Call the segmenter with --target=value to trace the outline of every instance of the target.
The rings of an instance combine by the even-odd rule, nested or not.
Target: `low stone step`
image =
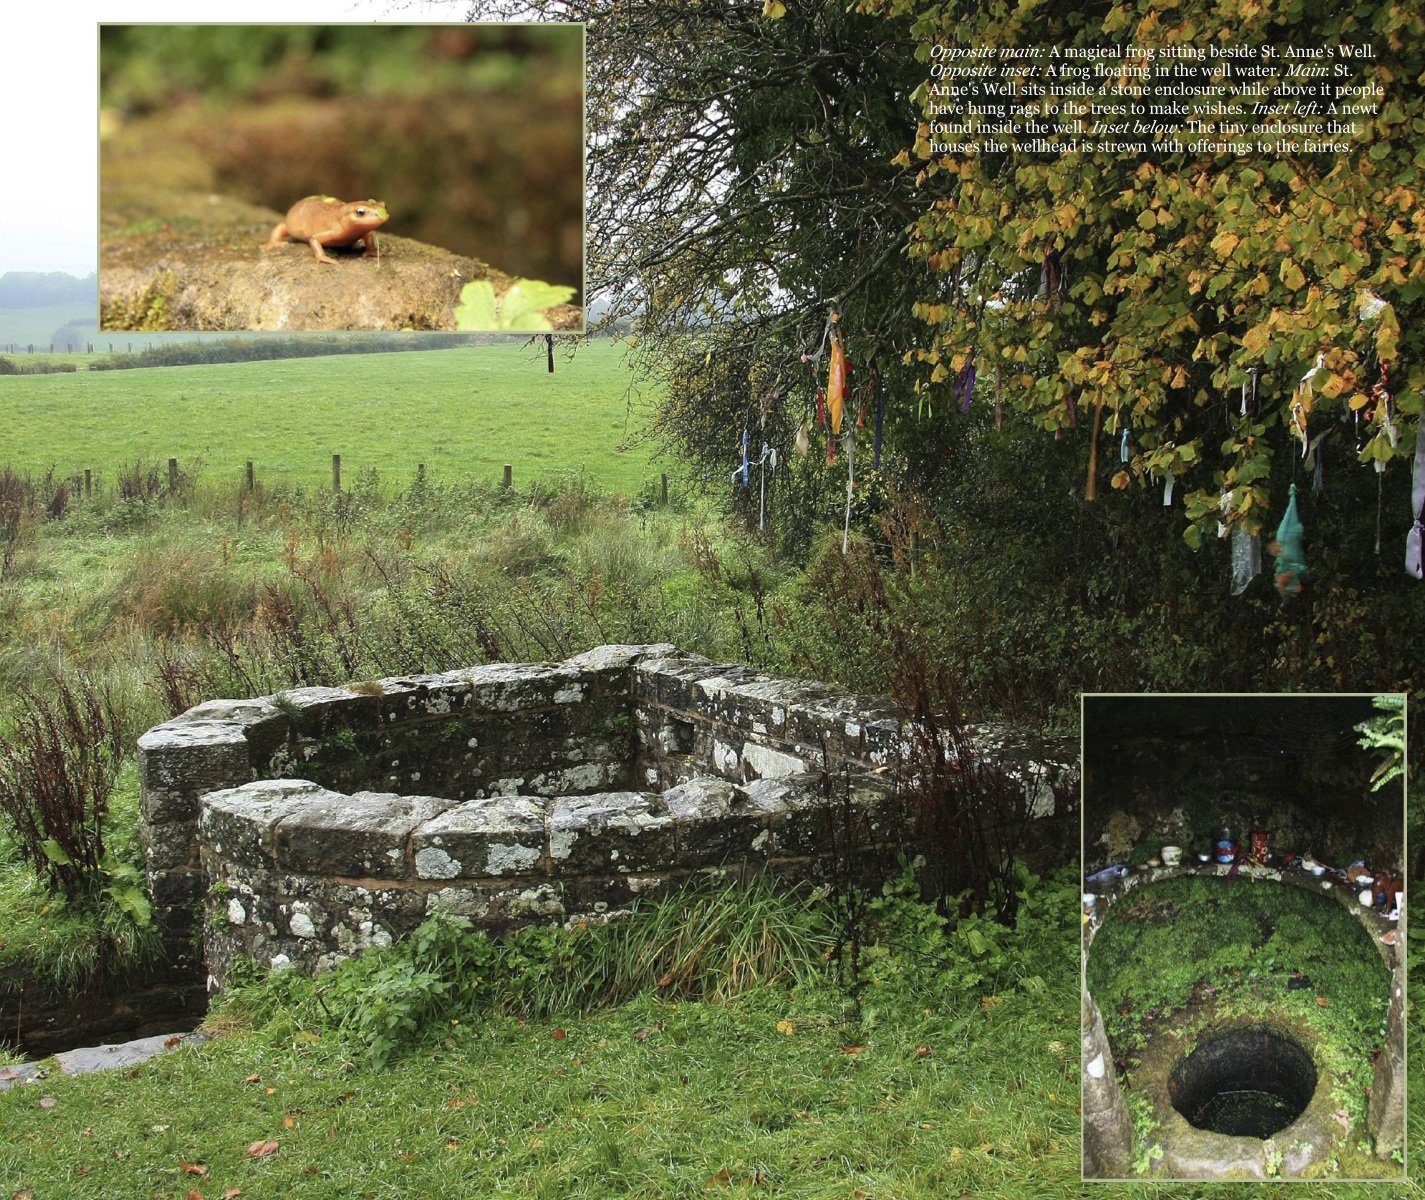
[[[56,1054],[53,1058],[62,1075],[78,1075],[139,1065],[169,1050],[188,1045],[197,1045],[209,1040],[210,1035],[200,1031],[188,1033],[150,1036],[121,1043],[78,1048]],[[38,1063],[30,1062],[0,1069],[0,1091],[47,1077]]]

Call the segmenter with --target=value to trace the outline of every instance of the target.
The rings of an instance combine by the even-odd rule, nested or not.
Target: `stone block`
[[[275,860],[280,868],[291,873],[381,879],[402,879],[410,877],[412,869],[407,852],[413,830],[451,806],[451,801],[433,797],[408,797],[385,793],[360,792],[350,796],[331,794],[313,799],[276,825]]]
[[[139,827],[139,840],[148,873],[194,870],[198,865],[198,845],[194,833],[194,824],[190,821],[172,822],[164,824],[152,824],[141,820]]]
[[[628,791],[559,797],[554,801],[549,824],[550,869],[557,875],[591,874],[606,871],[621,873],[650,871],[669,864],[676,849],[676,821],[660,810],[655,797],[646,793]]]
[[[197,819],[198,799],[203,792],[234,786],[250,780],[253,772],[248,742],[241,725],[230,722],[179,719],[150,729],[138,740],[140,771],[142,819],[155,824]]]
[[[823,792],[820,776],[808,774],[750,781],[738,788],[742,810],[757,814],[770,830],[769,852],[779,857],[813,855],[832,847],[838,819],[834,805]]]
[[[766,815],[745,804],[734,784],[726,780],[701,777],[669,789],[658,798],[676,823],[677,853],[669,867],[691,868],[766,859],[771,839]]]
[[[256,780],[240,787],[208,793],[203,799],[199,830],[202,843],[223,861],[270,869],[276,864],[276,828],[283,820],[301,814],[312,805],[324,802],[330,804],[341,800],[340,795],[305,780]]]
[[[424,823],[414,834],[412,844],[416,877],[425,880],[440,880],[544,874],[546,803],[543,799],[519,796],[503,796],[469,801],[450,808]]]

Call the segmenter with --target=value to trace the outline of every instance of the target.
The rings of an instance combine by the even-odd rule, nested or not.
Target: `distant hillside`
[[[0,276],[0,309],[19,309],[44,307],[85,302],[97,308],[97,282],[94,273],[82,278],[59,272],[35,272],[9,271]]]
[[[52,342],[59,353],[72,343],[76,352],[83,352],[88,342],[94,341],[97,331],[97,304],[92,296],[83,300],[43,305],[12,307],[0,306],[0,353],[6,353],[9,346],[16,346],[21,354],[31,344],[38,352],[47,352]]]

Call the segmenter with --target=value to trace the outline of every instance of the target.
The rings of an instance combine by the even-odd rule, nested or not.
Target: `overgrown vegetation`
[[[220,1039],[197,1054],[178,1052],[128,1080],[125,1106],[106,1104],[89,1079],[63,1082],[52,1110],[35,1109],[35,1089],[0,1095],[0,1115],[21,1134],[46,1121],[39,1144],[19,1135],[0,1146],[0,1176],[20,1187],[69,1179],[75,1196],[125,1194],[136,1187],[277,1189],[296,1197],[385,1188],[416,1195],[440,1174],[445,1188],[532,1196],[681,1195],[722,1187],[791,1196],[843,1196],[855,1188],[928,1198],[956,1188],[1001,1192],[1030,1171],[1078,1186],[1073,1011],[1045,1000],[1070,988],[1075,957],[1063,923],[1075,882],[1067,871],[1044,883],[1026,881],[1020,935],[1000,942],[989,971],[972,938],[893,885],[868,932],[875,1015],[859,1022],[825,953],[836,935],[822,900],[774,894],[758,883],[687,894],[646,905],[622,924],[565,930],[536,929],[499,944],[444,922],[315,980],[289,973],[252,978],[210,1020]],[[1021,969],[1043,980],[1043,991],[1016,983]],[[270,1139],[278,1149],[253,1158],[248,1147]],[[202,1180],[184,1175],[181,1161],[203,1165]]]

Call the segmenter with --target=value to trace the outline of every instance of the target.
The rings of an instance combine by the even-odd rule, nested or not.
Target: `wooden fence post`
[[[512,487],[512,464],[505,464],[503,472],[503,487],[507,490]]]
[[[666,473],[661,474],[661,503],[666,506],[668,502],[668,477]]]
[[[176,493],[178,486],[178,461],[176,457],[170,457],[168,461],[168,487],[170,493]]]
[[[83,484],[84,494],[87,499],[92,495],[92,470],[85,467],[83,475]]]
[[[332,487],[334,492],[341,492],[341,454],[332,454]]]
[[[255,481],[254,460],[247,460],[245,471],[245,487],[248,492],[255,491]]]

